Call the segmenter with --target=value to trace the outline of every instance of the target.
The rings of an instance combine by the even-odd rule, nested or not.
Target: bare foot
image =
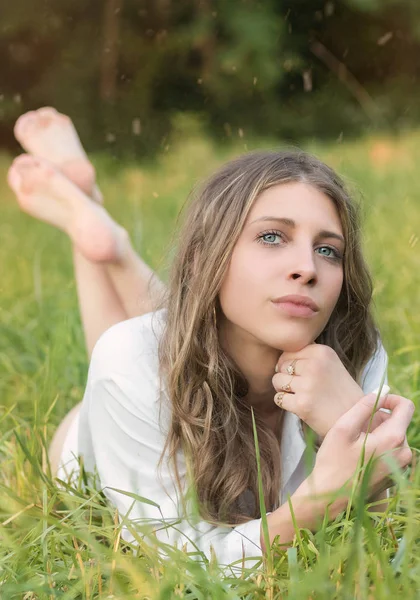
[[[72,181],[87,194],[97,201],[102,203],[102,195],[95,183],[95,171],[83,148],[75,128],[70,118],[57,112],[54,108],[47,107],[26,113],[17,120],[14,130],[15,136],[24,149],[31,154],[45,159],[58,166],[65,176]]]
[[[23,154],[15,159],[8,172],[8,183],[17,196],[18,203],[23,211],[66,232],[74,244],[87,259],[94,262],[118,262],[122,259],[126,242],[126,231],[115,223],[103,207],[93,202],[72,182],[68,179],[53,165],[44,159]]]

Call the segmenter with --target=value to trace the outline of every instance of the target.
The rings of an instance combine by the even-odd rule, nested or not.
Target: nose
[[[318,281],[315,259],[315,254],[313,248],[305,248],[295,249],[294,256],[292,260],[288,277],[289,279],[296,280],[300,279],[300,284],[313,286]]]

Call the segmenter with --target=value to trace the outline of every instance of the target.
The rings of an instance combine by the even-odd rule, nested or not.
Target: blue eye
[[[256,237],[256,241],[261,244],[267,247],[275,247],[283,246],[287,241],[284,234],[279,231],[273,231],[269,231],[263,232]],[[333,247],[329,246],[320,246],[314,250],[320,255],[332,261],[341,261],[342,257],[341,253]]]
[[[269,243],[273,243],[275,240],[275,238],[280,237],[276,234],[265,234],[265,235],[261,237],[263,238],[265,242]]]
[[[323,256],[324,256],[328,258],[333,258],[337,259],[341,258],[337,251],[333,248],[328,246],[324,246],[316,249],[322,257]]]
[[[269,231],[259,235],[257,238],[257,242],[262,244],[266,246],[276,246],[279,244],[276,240],[278,237],[281,241],[283,237],[280,232],[273,231]]]

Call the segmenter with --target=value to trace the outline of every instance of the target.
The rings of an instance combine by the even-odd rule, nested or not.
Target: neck
[[[274,396],[276,391],[272,383],[272,379],[275,373],[275,366],[281,354],[279,350],[266,346],[247,332],[236,327],[234,333],[231,329],[230,324],[226,323],[220,327],[220,338],[222,346],[229,355],[235,362],[247,380],[248,386],[248,392],[245,398],[246,402],[265,420],[275,421],[279,414],[279,409],[274,403]]]

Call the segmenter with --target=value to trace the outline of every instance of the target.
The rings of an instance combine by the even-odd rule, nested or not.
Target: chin
[[[299,328],[295,326],[291,327],[279,327],[274,330],[261,332],[260,340],[269,346],[283,352],[296,352],[300,351],[307,346],[315,341],[318,331],[308,331],[307,328],[299,330]]]
[[[265,328],[264,335],[264,341],[270,346],[284,352],[298,352],[309,345],[314,343],[324,329],[324,324],[316,323],[312,327],[308,327],[307,322],[302,322],[298,323],[286,323],[281,325],[270,331]]]
[[[293,353],[294,352],[298,352],[302,350],[307,346],[310,344],[312,344],[314,340],[310,339],[312,340],[308,340],[302,341],[303,340],[297,341],[293,340],[289,340],[285,342],[280,345],[276,346],[276,348],[277,348],[283,352]]]
[[[270,339],[266,339],[264,340],[267,344],[269,346],[283,352],[298,352],[310,344],[314,343],[314,338],[310,337],[302,336],[298,338],[294,337],[276,336],[276,338],[271,337],[270,335]]]

